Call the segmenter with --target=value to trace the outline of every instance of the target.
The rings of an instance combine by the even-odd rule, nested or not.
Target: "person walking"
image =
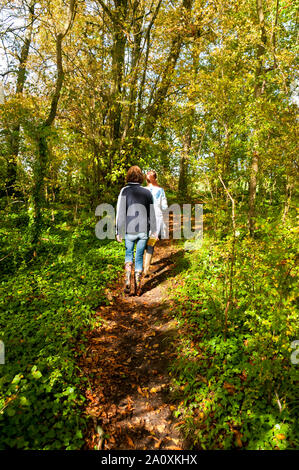
[[[143,257],[149,235],[157,239],[157,226],[154,205],[153,195],[145,188],[141,186],[144,180],[144,176],[141,170],[138,166],[133,166],[127,171],[126,182],[126,186],[121,189],[118,197],[116,215],[116,238],[118,242],[125,240],[125,284],[124,293],[129,294],[131,290],[131,280],[135,245],[136,245],[134,283],[134,295],[140,295],[141,289],[141,280],[143,268]]]
[[[165,234],[165,225],[163,216],[163,212],[168,208],[167,200],[164,189],[160,187],[157,181],[157,173],[153,170],[149,170],[146,175],[147,186],[146,188],[150,191],[153,196],[154,202],[154,207],[156,216],[157,224],[157,234],[161,239]]]
[[[166,229],[164,220],[163,213],[168,207],[167,199],[165,193],[164,188],[160,187],[157,181],[157,174],[155,170],[151,170],[146,173],[147,188],[153,196],[154,204],[154,208],[156,217],[157,227],[157,235],[156,240],[154,239],[149,240],[149,242],[146,248],[145,264],[144,271],[145,276],[147,276],[152,257],[154,250],[154,246],[157,239],[162,237],[163,238],[166,234]]]

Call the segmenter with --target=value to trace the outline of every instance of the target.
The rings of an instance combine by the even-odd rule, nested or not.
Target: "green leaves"
[[[180,325],[180,337],[177,343],[177,358],[171,368],[174,394],[182,401],[177,413],[184,422],[183,429],[194,444],[204,449],[244,447],[250,449],[281,449],[294,448],[298,445],[295,416],[299,409],[292,410],[296,394],[294,379],[295,369],[290,360],[290,337],[295,337],[297,329],[297,316],[294,303],[294,285],[291,278],[286,284],[286,265],[293,270],[293,253],[296,243],[293,233],[272,224],[272,228],[264,231],[264,236],[256,242],[245,238],[239,242],[235,266],[234,298],[229,320],[227,341],[223,336],[223,320],[227,280],[226,263],[230,261],[227,255],[230,239],[219,241],[206,237],[201,251],[185,255],[191,265],[187,271],[178,276],[177,289],[173,296],[175,307],[174,311]]]
[[[31,370],[31,375],[32,375],[34,379],[40,379],[38,378],[42,377],[42,373],[38,370],[37,371],[37,366],[33,366]]]
[[[1,336],[6,348],[6,364],[1,366],[2,376],[0,380],[0,448],[37,449],[78,449],[82,446],[86,419],[81,413],[84,398],[81,392],[83,377],[79,375],[76,363],[76,357],[84,347],[84,331],[92,326],[96,320],[95,309],[98,305],[107,303],[105,291],[107,282],[111,282],[118,274],[122,259],[122,247],[113,242],[99,241],[94,235],[93,229],[94,219],[82,220],[82,229],[70,224],[68,211],[58,213],[56,224],[51,226],[42,236],[47,239],[41,244],[38,258],[28,264],[19,260],[16,264],[10,264],[1,272],[0,328]],[[11,236],[7,240],[13,248],[15,240],[22,241],[22,224],[15,224],[16,220],[22,220],[24,213],[17,215],[13,214],[2,221],[4,227],[12,224]],[[74,257],[69,248],[73,240]]]

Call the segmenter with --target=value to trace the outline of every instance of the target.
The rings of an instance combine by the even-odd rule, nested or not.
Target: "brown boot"
[[[147,252],[145,254],[144,264],[144,268],[143,271],[144,277],[148,277],[149,275],[149,270],[151,262],[152,256],[153,255]]]
[[[134,278],[135,282],[134,281],[135,287],[135,295],[140,296],[141,294],[141,288],[142,272],[140,271],[136,271],[135,274]]]
[[[132,262],[129,262],[125,263],[125,283],[124,292],[127,294],[129,294],[131,289],[131,278],[132,266]]]

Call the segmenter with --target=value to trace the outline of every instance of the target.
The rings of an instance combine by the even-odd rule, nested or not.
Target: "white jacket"
[[[158,186],[155,186],[151,184],[146,187],[146,188],[152,193],[154,201],[154,206],[156,218],[157,228],[157,234],[163,237],[165,234],[165,224],[163,216],[163,212],[168,208],[168,205],[164,189]]]

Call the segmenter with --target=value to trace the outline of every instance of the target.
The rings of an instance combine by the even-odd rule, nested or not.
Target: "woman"
[[[132,166],[128,171],[126,179],[127,184],[121,191],[118,197],[116,219],[116,238],[119,243],[125,238],[125,293],[130,293],[131,287],[131,277],[135,245],[136,245],[135,264],[135,272],[134,293],[140,296],[141,278],[143,267],[143,257],[148,238],[150,233],[156,236],[156,221],[154,209],[154,202],[152,194],[145,188],[141,186],[144,179],[141,169],[137,166]]]
[[[157,173],[153,170],[151,170],[146,173],[147,188],[151,193],[153,197],[154,203],[154,207],[156,219],[157,227],[157,238],[165,237],[165,224],[163,216],[163,213],[168,207],[167,201],[164,189],[160,187],[157,181]],[[154,240],[152,244],[148,244],[146,249],[145,264],[144,274],[147,276],[151,260],[154,250]]]
[[[146,173],[147,188],[153,196],[155,213],[157,222],[157,234],[160,238],[165,236],[165,225],[163,216],[163,212],[168,208],[168,205],[164,189],[160,187],[157,181],[157,173],[153,170],[151,170]]]

